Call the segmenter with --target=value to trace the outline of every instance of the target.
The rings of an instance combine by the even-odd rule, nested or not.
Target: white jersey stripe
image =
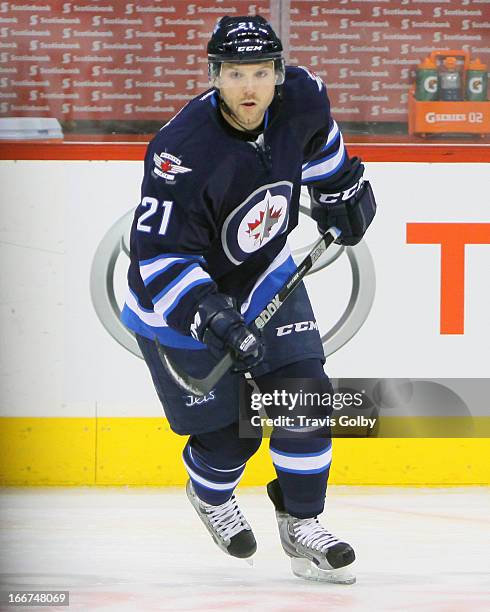
[[[141,277],[143,281],[150,277],[153,273],[158,272],[162,272],[174,263],[187,261],[185,259],[177,257],[164,257],[149,264],[144,265],[139,267]],[[196,262],[190,261],[188,263],[194,263]]]
[[[166,312],[173,308],[174,305],[181,296],[194,282],[202,280],[211,282],[211,278],[200,266],[196,266],[187,272],[171,289],[164,293],[162,297],[154,304],[154,310],[164,316]]]
[[[129,309],[135,313],[144,323],[150,326],[162,328],[163,327],[168,327],[164,320],[162,316],[153,312],[149,312],[142,309],[139,305],[136,299],[130,290],[128,290],[125,302]]]
[[[336,154],[323,161],[321,161],[303,169],[302,176],[302,181],[310,180],[334,173],[337,168],[341,165],[345,154],[345,150],[343,142],[342,135],[340,135],[340,141],[339,148]]]
[[[323,149],[327,149],[333,141],[337,136],[339,129],[338,125],[334,119],[332,128],[329,133],[327,140],[327,141],[324,146]]]
[[[332,127],[330,131],[326,142],[322,148],[321,151],[327,150],[331,144],[336,138],[339,133],[339,128],[337,123],[334,120]],[[314,161],[307,162],[302,165],[302,169],[304,170],[314,164],[316,160],[312,160]]]

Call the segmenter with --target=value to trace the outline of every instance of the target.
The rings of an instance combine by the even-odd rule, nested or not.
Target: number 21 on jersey
[[[159,207],[159,203],[156,198],[147,196],[142,199],[141,204],[142,207],[148,208],[139,218],[137,224],[137,230],[147,233],[151,233],[152,229],[152,225],[147,224],[149,219],[158,212]],[[170,218],[173,202],[165,199],[161,204],[163,210],[161,223],[158,232],[159,235],[165,235]]]

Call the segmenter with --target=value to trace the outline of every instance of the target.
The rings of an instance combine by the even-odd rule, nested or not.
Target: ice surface
[[[329,488],[327,509],[321,519],[330,531],[352,543],[358,558],[355,565],[357,583],[350,586],[305,582],[291,574],[289,560],[281,550],[272,507],[263,489],[238,489],[238,499],[259,543],[253,566],[225,555],[213,543],[181,489],[86,488],[78,489],[2,489],[0,504],[0,556],[1,588],[70,590],[70,607],[30,608],[75,611],[179,611],[250,610],[296,612],[407,610],[452,612],[490,610],[490,487],[443,488],[336,487]]]

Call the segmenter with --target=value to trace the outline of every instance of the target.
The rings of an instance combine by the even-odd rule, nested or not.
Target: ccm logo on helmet
[[[303,321],[292,324],[288,324],[277,328],[277,336],[289,335],[294,332],[301,332],[314,330],[318,330],[318,324],[314,321]]]
[[[260,45],[258,46],[239,46],[238,49],[239,52],[246,51],[260,51],[262,50],[262,46]]]

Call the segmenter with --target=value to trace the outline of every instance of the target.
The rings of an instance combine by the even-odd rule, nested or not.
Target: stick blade
[[[179,368],[165,352],[164,348],[157,340],[157,348],[160,358],[168,373],[179,386],[184,390],[193,395],[200,397],[207,395],[216,385],[222,377],[229,369],[233,362],[231,355],[228,353],[220,360],[207,376],[201,379],[193,377]]]

